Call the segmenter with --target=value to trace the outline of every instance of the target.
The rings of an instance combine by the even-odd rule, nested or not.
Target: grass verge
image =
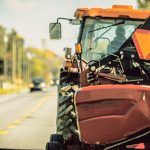
[[[26,87],[15,87],[17,88],[4,89],[0,89],[0,95],[8,94],[12,94],[18,92]]]

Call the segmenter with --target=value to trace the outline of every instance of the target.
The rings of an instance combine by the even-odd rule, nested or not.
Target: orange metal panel
[[[133,40],[134,43],[140,58],[141,59],[149,60],[150,58],[150,32],[149,30],[137,29],[132,36]]]
[[[92,9],[84,8],[80,8],[76,10],[75,15],[76,18],[81,18],[81,19],[85,16],[89,16],[93,17],[97,16],[108,17],[121,17],[125,18],[127,17],[135,19],[145,19],[150,16],[150,11],[148,10],[136,10],[131,7],[133,6],[123,5],[113,5],[112,8],[105,8],[107,9],[99,8],[90,8]]]

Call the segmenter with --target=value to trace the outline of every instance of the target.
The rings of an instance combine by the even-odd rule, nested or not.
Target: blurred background
[[[68,22],[62,21],[62,39],[58,41],[55,40],[49,41],[49,23],[56,22],[57,18],[60,17],[73,18],[75,10],[78,8],[90,8],[95,7],[108,8],[115,4],[130,5],[137,9],[150,9],[150,0],[72,0],[0,0],[0,148],[19,149],[44,149],[45,145],[49,138],[51,133],[55,133],[56,128],[57,96],[57,86],[53,86],[58,84],[59,74],[59,70],[63,63],[64,56],[63,51],[64,47],[70,47],[74,52],[74,46],[77,40],[79,26],[71,26]],[[30,93],[34,90],[32,86],[40,86],[44,92]],[[50,88],[45,92],[46,86]]]

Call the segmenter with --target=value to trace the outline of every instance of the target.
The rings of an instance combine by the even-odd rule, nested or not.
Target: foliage
[[[150,0],[137,0],[138,4],[138,8],[141,9],[146,9],[150,10]]]
[[[29,47],[31,48],[27,48],[26,51],[28,57],[30,73],[30,78],[37,77],[44,77],[47,81],[51,78],[57,77],[55,78],[57,78],[61,62],[61,58],[60,58],[53,52],[49,50],[42,50],[35,48]]]
[[[13,88],[2,89],[2,88],[0,88],[0,95],[3,95],[3,94],[12,94],[12,93],[16,93],[20,91],[23,89],[23,87],[19,87],[18,86]],[[24,88],[26,88],[24,87]]]
[[[5,28],[2,26],[0,26],[0,59],[3,60],[4,54],[4,50],[3,52],[4,48],[4,42]]]

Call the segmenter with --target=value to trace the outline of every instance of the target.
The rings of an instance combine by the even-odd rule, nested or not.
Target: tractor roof
[[[113,5],[112,8],[90,8],[92,9],[86,8],[80,8],[76,10],[75,15],[76,18],[80,18],[81,19],[86,16],[93,17],[99,16],[103,17],[122,18],[140,19],[144,19],[144,20],[148,17],[150,16],[150,11],[146,10],[137,10],[133,9],[133,7],[129,5]]]

